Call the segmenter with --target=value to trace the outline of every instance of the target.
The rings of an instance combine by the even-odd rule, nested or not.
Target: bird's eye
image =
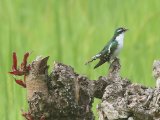
[[[119,29],[118,31],[117,29],[117,32],[121,32],[122,30],[123,29]]]

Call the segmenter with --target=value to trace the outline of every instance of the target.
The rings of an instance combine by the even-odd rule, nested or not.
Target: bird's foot
[[[120,59],[116,57],[110,64],[109,69],[109,73],[118,72],[119,72],[119,71],[121,67],[120,63]]]
[[[116,61],[120,62],[120,59],[117,57],[115,57],[113,61],[113,62]],[[120,63],[119,62],[119,64],[120,64]]]

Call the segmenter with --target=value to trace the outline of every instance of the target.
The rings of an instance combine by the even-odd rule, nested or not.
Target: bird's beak
[[[124,32],[128,31],[130,29],[124,29]]]

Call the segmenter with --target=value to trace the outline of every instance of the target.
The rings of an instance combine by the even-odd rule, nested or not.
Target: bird
[[[95,60],[100,59],[98,63],[94,66],[94,69],[97,68],[106,62],[107,62],[111,63],[109,62],[113,60],[118,56],[120,52],[123,47],[124,36],[125,32],[129,29],[127,29],[123,27],[120,27],[116,29],[112,38],[111,39],[100,52],[91,58],[91,60],[85,63],[86,65],[94,61]]]

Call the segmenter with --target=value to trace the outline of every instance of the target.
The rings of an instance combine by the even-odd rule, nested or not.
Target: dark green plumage
[[[106,62],[110,62],[110,60],[115,58],[119,52],[120,50],[123,46],[123,42],[124,32],[128,30],[126,29],[121,27],[117,29],[116,29],[113,37],[112,38],[101,51],[102,52],[100,52],[94,56],[93,56],[91,60],[86,63],[87,64],[97,59],[100,59],[98,63],[98,64],[95,65],[94,69],[100,66]]]
[[[97,54],[100,54],[99,58],[100,60],[96,66],[95,65],[94,69],[98,67],[106,62],[109,62],[111,57],[111,56],[116,49],[118,45],[118,42],[116,40],[112,39],[113,40],[109,41],[109,43],[104,47],[100,53]]]

